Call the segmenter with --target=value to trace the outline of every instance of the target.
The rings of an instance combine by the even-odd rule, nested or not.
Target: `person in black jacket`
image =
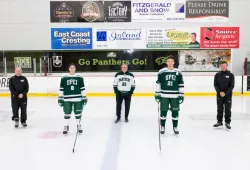
[[[213,126],[216,127],[222,127],[223,125],[222,120],[223,122],[223,117],[224,107],[225,109],[225,125],[227,129],[231,129],[230,123],[231,121],[231,116],[232,96],[232,90],[233,92],[235,82],[234,81],[234,74],[227,70],[228,66],[227,62],[223,61],[221,63],[221,72],[219,72],[215,75],[214,80],[214,86],[217,93],[217,120],[218,122]]]
[[[18,66],[15,70],[15,76],[11,77],[9,83],[9,87],[11,94],[11,99],[13,115],[12,120],[16,121],[15,122],[15,127],[17,128],[19,125],[19,108],[21,108],[21,124],[25,127],[27,126],[26,122],[27,118],[27,94],[29,90],[29,85],[28,81],[25,77],[21,75],[22,73],[22,69],[19,67]]]

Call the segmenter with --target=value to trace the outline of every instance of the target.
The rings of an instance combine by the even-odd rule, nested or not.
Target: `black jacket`
[[[215,75],[214,80],[214,86],[217,93],[217,95],[221,95],[218,93],[223,92],[227,95],[230,96],[232,96],[232,93],[234,86],[235,83],[234,76],[230,71],[224,71],[226,72],[220,71],[222,72],[219,72]]]
[[[20,94],[23,94],[25,99],[26,97],[27,99],[27,94],[29,90],[29,84],[27,79],[25,78],[27,77],[22,76],[18,76],[14,75],[16,76],[11,77],[9,83],[9,87],[11,94],[12,98],[18,98],[19,93]]]

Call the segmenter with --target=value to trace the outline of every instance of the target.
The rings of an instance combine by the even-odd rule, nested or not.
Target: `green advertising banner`
[[[173,49],[199,49],[200,47],[200,29],[198,28],[178,28],[162,29],[152,28],[154,29],[149,28],[148,30],[147,28],[147,48],[152,48]]]
[[[28,68],[32,68],[32,66],[31,57],[14,57],[14,63],[15,67]]]
[[[132,71],[144,72],[157,71],[166,66],[166,58],[172,55],[175,59],[175,66],[177,69],[179,61],[178,52],[179,51],[123,51],[95,51],[91,52],[63,52],[61,58],[55,57],[53,59],[53,63],[57,62],[63,63],[60,65],[53,65],[53,71],[68,71],[68,65],[71,63],[75,63],[78,71],[105,72],[114,72],[118,71],[123,63],[129,65],[129,69]]]

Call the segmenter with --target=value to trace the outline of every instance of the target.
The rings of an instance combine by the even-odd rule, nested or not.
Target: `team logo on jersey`
[[[61,67],[62,65],[62,56],[53,56],[53,66],[56,67]]]

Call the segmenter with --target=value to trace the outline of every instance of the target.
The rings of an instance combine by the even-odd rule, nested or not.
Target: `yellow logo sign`
[[[187,32],[177,31],[167,31],[165,34],[166,37],[172,40],[180,41],[180,40],[184,41],[182,40],[189,40],[190,36],[191,35]]]
[[[169,57],[173,57],[171,54],[170,56],[162,57],[160,57],[156,58],[155,63],[157,63],[159,65],[166,64],[167,58]]]

